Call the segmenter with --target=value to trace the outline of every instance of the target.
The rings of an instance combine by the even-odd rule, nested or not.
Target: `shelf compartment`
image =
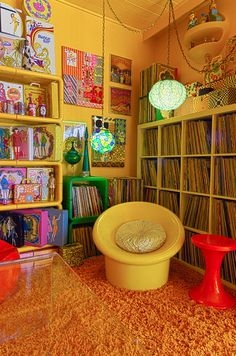
[[[208,197],[197,195],[190,195],[184,194],[184,203],[183,220],[183,224],[186,226],[194,228],[200,230],[204,231],[208,231],[209,229],[209,210],[210,200]]]
[[[151,186],[157,186],[157,159],[142,159],[141,162],[141,175],[143,179],[144,185]]]
[[[203,157],[204,158],[190,158],[184,159],[183,170],[184,170],[183,177],[184,177],[183,182],[183,190],[188,191],[208,194],[210,193],[210,176],[211,160],[212,159]]]
[[[178,216],[180,216],[180,197],[179,193],[174,192],[170,191],[166,191],[160,190],[159,193],[159,204],[167,208],[173,212]]]
[[[161,128],[161,155],[180,155],[181,153],[181,123],[177,123],[179,124],[166,125]]]
[[[144,131],[143,136],[144,134],[143,141],[144,142],[143,149],[143,155],[148,156],[157,156],[158,154],[158,129],[156,128],[152,128],[154,129],[149,129]]]
[[[165,188],[176,189],[177,191],[180,187],[180,169],[181,163],[180,158],[166,158],[161,160],[161,167],[162,187]]]
[[[236,157],[215,157],[214,160],[214,190],[213,192],[215,195],[224,196],[236,197],[236,178],[235,180],[236,174]]]
[[[216,118],[216,123],[215,144],[215,153],[218,154],[231,153],[236,152],[236,140],[235,136],[236,128],[236,113],[228,113],[230,114],[218,115]]]
[[[212,127],[212,123],[211,119],[205,119],[203,120],[192,120],[187,122],[186,127],[186,143],[185,147],[184,154],[190,155],[197,154],[209,154],[211,153],[211,149]]]

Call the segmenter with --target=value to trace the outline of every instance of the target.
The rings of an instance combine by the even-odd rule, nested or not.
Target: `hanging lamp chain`
[[[102,119],[104,116],[104,89],[105,77],[104,79],[105,73],[104,69],[105,63],[105,20],[106,0],[103,0],[103,4],[102,19],[102,65],[101,69],[102,83]]]
[[[168,40],[167,44],[168,42],[167,49],[167,64],[169,67],[170,61],[170,49],[171,33],[171,5],[169,1],[168,19],[168,37],[167,42]]]
[[[118,16],[115,11],[111,5],[109,0],[107,0],[107,3],[113,15],[117,21],[118,22],[119,22],[121,26],[132,32],[140,33],[141,34],[144,32],[146,32],[154,28],[158,22],[160,17],[161,17],[166,9],[169,2],[169,0],[167,0],[160,14],[153,23],[149,26],[141,30],[136,29],[126,25]],[[158,1],[157,4],[161,2],[159,1]]]

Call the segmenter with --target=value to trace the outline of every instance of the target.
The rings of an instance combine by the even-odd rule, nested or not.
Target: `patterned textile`
[[[236,101],[236,88],[227,88],[225,89],[215,90],[209,94],[209,107],[210,109],[213,108],[220,106],[222,106],[235,103]]]
[[[63,68],[62,66],[64,85],[64,102],[70,104],[93,108],[102,109],[102,75],[103,57],[87,52],[85,52],[66,47],[62,47],[62,58]]]

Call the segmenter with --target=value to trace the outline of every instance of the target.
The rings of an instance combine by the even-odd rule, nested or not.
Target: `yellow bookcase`
[[[34,72],[16,68],[4,67],[0,66],[0,81],[29,85],[35,83],[46,90],[47,98],[47,117],[34,117],[26,115],[11,114],[5,113],[0,113],[0,124],[3,126],[20,125],[29,127],[33,125],[42,125],[55,124],[58,126],[62,127],[62,120],[63,114],[62,110],[63,106],[63,82],[61,78],[57,76]],[[55,201],[40,201],[27,204],[14,204],[0,205],[0,211],[8,211],[16,209],[38,208],[53,207],[62,208],[62,189],[63,185],[62,164],[62,153],[60,153],[58,161],[36,160],[0,160],[0,164],[1,168],[8,167],[53,167],[56,181],[55,196]],[[35,248],[27,246],[20,248],[20,252],[32,250]]]
[[[144,179],[144,201],[150,201],[165,206],[177,214],[185,226],[186,236],[184,245],[178,256],[182,260],[192,265],[203,268],[203,259],[198,250],[191,242],[191,234],[208,233],[236,238],[236,226],[235,222],[236,202],[236,141],[235,137],[236,127],[236,104],[230,105],[187,115],[142,124],[138,125],[138,148],[137,167],[138,177]],[[222,277],[232,283],[236,284],[235,268],[236,256],[233,252],[225,258],[222,270]]]

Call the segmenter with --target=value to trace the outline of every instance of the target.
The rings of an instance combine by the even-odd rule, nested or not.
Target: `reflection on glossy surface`
[[[30,354],[71,355],[132,355],[148,355],[148,351],[138,341],[122,324],[108,307],[82,283],[76,274],[63,261],[60,256],[56,253],[27,259],[17,260],[15,264],[21,265],[20,274],[16,292],[1,304],[0,315],[0,353],[26,355]],[[10,268],[15,263],[11,262],[4,265]]]

